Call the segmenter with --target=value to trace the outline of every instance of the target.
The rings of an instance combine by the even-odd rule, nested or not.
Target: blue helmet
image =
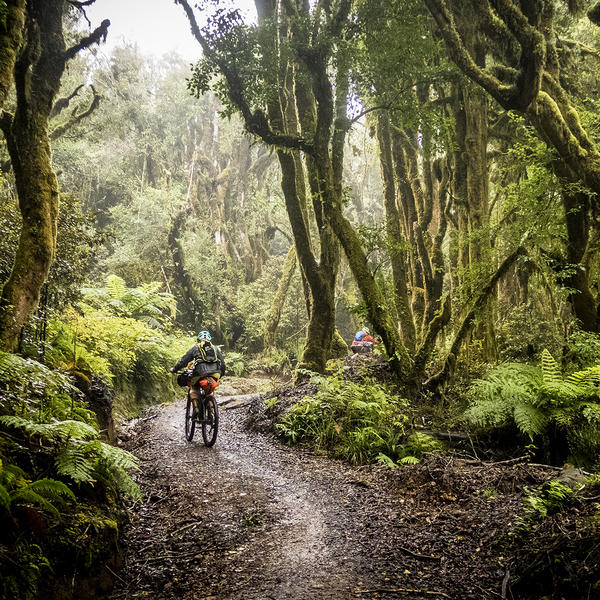
[[[207,341],[211,341],[212,338],[210,333],[208,331],[204,330],[198,333],[197,337],[197,341],[202,341],[206,340]]]

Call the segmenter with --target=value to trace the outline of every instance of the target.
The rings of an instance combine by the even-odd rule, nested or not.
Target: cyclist
[[[197,338],[197,343],[188,350],[184,356],[179,359],[173,368],[171,368],[171,372],[178,371],[185,366],[192,370],[192,375],[189,383],[190,387],[190,396],[193,400],[197,400],[200,396],[200,389],[203,388],[206,393],[212,393],[217,386],[219,379],[226,373],[226,366],[220,349],[212,344],[212,336],[208,331],[204,330],[198,333]]]
[[[354,354],[363,353],[368,353],[373,352],[374,344],[378,344],[380,342],[369,335],[369,330],[365,327],[356,333],[353,340],[351,345],[351,349]]]

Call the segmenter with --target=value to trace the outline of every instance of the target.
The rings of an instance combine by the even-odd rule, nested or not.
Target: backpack
[[[203,376],[212,373],[220,372],[221,368],[221,362],[218,357],[216,349],[210,341],[206,340],[198,344],[197,347],[199,351],[199,356],[194,360],[193,375],[196,376]]]
[[[362,341],[362,340],[365,335],[366,334],[364,330],[360,330],[362,331],[359,331],[355,334],[354,341]]]

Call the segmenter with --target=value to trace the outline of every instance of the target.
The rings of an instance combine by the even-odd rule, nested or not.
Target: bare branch
[[[85,7],[90,6],[96,2],[96,0],[85,0],[81,1],[75,0],[67,0],[67,3],[71,5],[80,10],[87,22],[89,27],[91,28],[91,22],[87,15],[86,10],[85,12]]]

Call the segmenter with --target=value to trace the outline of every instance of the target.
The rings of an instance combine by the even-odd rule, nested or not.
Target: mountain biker
[[[374,345],[381,342],[370,336],[369,328],[364,327],[364,328],[357,332],[356,333],[350,347],[353,353],[369,353],[373,351]]]
[[[218,384],[220,377],[224,376],[226,370],[226,366],[220,349],[212,344],[212,336],[208,331],[204,330],[198,333],[197,338],[197,343],[184,354],[170,371],[174,372],[186,367],[192,370],[192,375],[189,382],[190,388],[190,397],[194,400],[199,399],[201,387],[207,393],[212,393]]]

